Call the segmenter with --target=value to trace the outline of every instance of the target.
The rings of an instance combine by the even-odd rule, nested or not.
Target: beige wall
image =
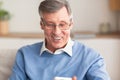
[[[99,24],[105,22],[109,22],[111,25],[113,32],[116,29],[115,24],[115,13],[110,10],[109,5],[109,0],[67,0],[70,2],[73,12],[74,19],[75,25],[74,23],[75,28],[73,30],[87,31],[91,31],[98,32],[99,30]],[[10,22],[10,32],[41,32],[39,25],[39,20],[38,9],[37,9],[39,4],[41,0],[0,0],[4,2],[4,6],[3,7],[11,12],[13,16]]]

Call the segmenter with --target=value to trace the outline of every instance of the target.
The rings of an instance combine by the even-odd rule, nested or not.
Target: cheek
[[[70,35],[70,31],[65,31],[64,33],[63,31],[63,37],[64,35],[67,39]]]
[[[51,31],[47,30],[49,31],[45,31],[44,29],[44,33],[45,37],[50,37],[51,33]]]

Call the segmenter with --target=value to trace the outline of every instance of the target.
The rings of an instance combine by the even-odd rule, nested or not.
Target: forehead
[[[70,19],[70,15],[68,13],[66,8],[64,7],[62,8],[56,12],[52,13],[43,13],[42,18],[43,18],[48,21],[55,21],[68,20]]]

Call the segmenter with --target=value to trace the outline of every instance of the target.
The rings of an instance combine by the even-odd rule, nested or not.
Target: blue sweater
[[[9,79],[10,80],[53,80],[55,76],[56,77],[70,77],[76,76],[77,78],[77,80],[110,80],[105,68],[105,66],[103,58],[96,52],[92,49],[76,41],[75,41],[72,50],[73,48],[72,56],[69,56],[68,54],[64,52],[60,54],[54,55],[55,54],[51,54],[45,51],[44,52],[41,56],[40,53],[41,47],[43,43],[43,42],[38,43],[31,45],[23,47],[22,48],[18,50],[16,57],[15,63],[13,67],[13,71]]]

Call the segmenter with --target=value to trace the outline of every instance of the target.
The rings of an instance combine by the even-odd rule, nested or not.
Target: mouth
[[[62,38],[58,36],[53,36],[53,40],[56,41],[60,41]]]

